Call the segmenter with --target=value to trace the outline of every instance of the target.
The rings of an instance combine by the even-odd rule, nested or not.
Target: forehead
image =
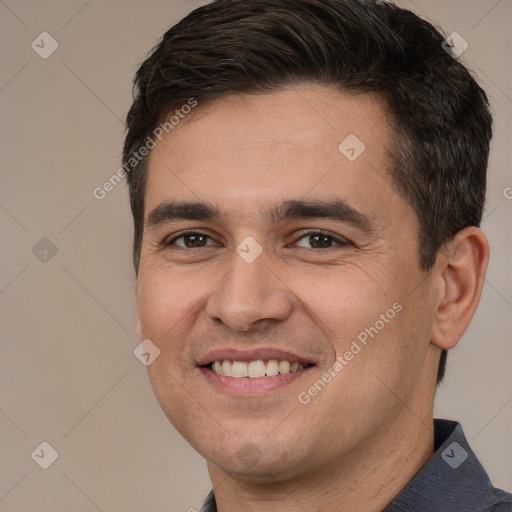
[[[387,151],[392,135],[383,105],[376,97],[368,95],[348,95],[323,86],[301,86],[264,94],[232,95],[198,106],[163,138],[152,151],[149,159],[145,206],[146,215],[160,204],[170,200],[206,201],[220,206],[233,216],[257,214],[268,204],[310,198],[316,200],[342,198],[364,210],[372,217],[380,204],[389,207],[398,199],[387,173],[388,160]]]

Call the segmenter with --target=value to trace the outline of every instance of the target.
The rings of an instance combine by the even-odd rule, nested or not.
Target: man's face
[[[393,135],[381,102],[367,95],[349,96],[321,86],[305,86],[262,95],[233,95],[196,108],[150,154],[145,202],[145,224],[137,286],[137,302],[140,339],[150,339],[162,353],[147,369],[156,396],[167,417],[200,454],[223,470],[250,478],[292,477],[355,458],[398,425],[417,426],[430,412],[438,353],[430,343],[434,292],[430,279],[419,267],[417,236],[418,228],[416,213],[395,190],[387,174],[386,149]],[[218,210],[218,217],[199,215],[188,219],[170,203],[205,203]],[[288,374],[288,364],[301,362],[306,368]],[[339,201],[329,217],[321,207]],[[253,377],[229,376],[230,371],[242,376],[248,370]]]

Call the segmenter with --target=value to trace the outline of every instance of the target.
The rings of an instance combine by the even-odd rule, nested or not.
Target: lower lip
[[[291,383],[300,378],[314,366],[312,366],[296,372],[268,377],[251,378],[249,377],[229,377],[219,375],[205,367],[200,367],[200,370],[208,382],[220,390],[235,396],[239,396],[243,397],[260,395],[268,393],[276,389]]]

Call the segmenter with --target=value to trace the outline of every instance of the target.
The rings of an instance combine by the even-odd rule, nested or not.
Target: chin
[[[288,479],[298,475],[300,469],[304,470],[305,465],[300,454],[295,446],[285,446],[282,441],[275,445],[267,436],[258,440],[253,437],[247,436],[243,438],[239,438],[235,445],[232,441],[215,443],[216,448],[212,449],[212,446],[193,446],[210,463],[241,481],[265,484]],[[296,455],[291,458],[290,453]]]

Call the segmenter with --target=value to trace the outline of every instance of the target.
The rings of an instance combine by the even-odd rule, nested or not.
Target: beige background
[[[86,512],[184,511],[198,507],[210,487],[204,461],[183,441],[163,415],[153,395],[143,366],[131,353],[137,345],[131,257],[131,218],[124,184],[119,185],[100,202],[91,193],[118,169],[123,137],[123,119],[130,105],[132,74],[162,33],[201,1],[4,0],[0,2],[0,27],[2,55],[0,105],[2,150],[0,184],[1,257],[0,270],[1,357],[0,366],[0,510],[7,512],[48,512],[58,510]],[[512,295],[511,248],[512,200],[506,198],[507,187],[512,187],[511,171],[512,93],[510,66],[512,0],[406,0],[398,2],[444,28],[446,33],[457,31],[470,43],[463,57],[489,93],[495,115],[495,135],[489,173],[488,205],[484,227],[491,241],[492,258],[481,305],[469,331],[449,358],[447,380],[438,393],[436,415],[460,420],[472,445],[496,485],[512,491],[512,404],[511,359]],[[60,455],[52,466],[43,471],[30,456],[42,441],[48,441]],[[60,47],[45,60],[31,48],[31,42],[44,30],[51,34]],[[31,250],[45,236],[58,248],[44,263]]]

